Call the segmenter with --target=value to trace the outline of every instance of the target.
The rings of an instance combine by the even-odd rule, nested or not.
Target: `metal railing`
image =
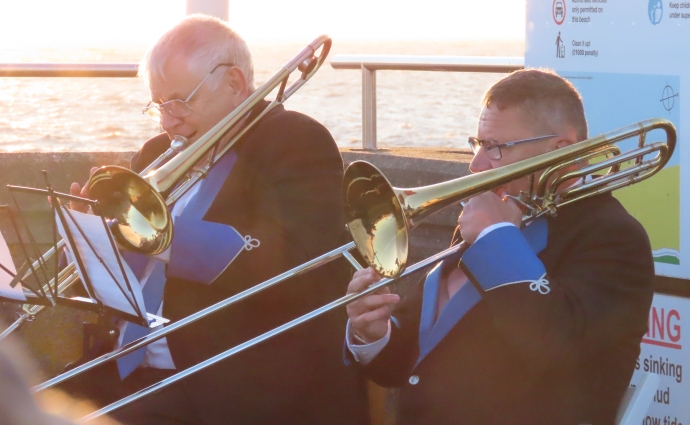
[[[376,129],[377,125],[376,106],[376,70],[430,71],[457,72],[507,73],[524,68],[524,57],[492,57],[470,56],[424,56],[402,55],[334,55],[331,60],[331,66],[335,69],[362,69],[362,130],[363,150],[377,150],[377,144]]]
[[[117,78],[122,77],[129,78],[137,76],[138,68],[138,64],[134,63],[0,63],[0,77],[104,77]]]

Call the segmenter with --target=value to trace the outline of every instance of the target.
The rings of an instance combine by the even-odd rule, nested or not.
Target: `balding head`
[[[184,58],[190,72],[200,78],[204,76],[220,63],[231,63],[235,65],[245,74],[250,91],[253,91],[253,67],[251,54],[244,40],[224,22],[216,18],[205,15],[190,15],[164,34],[146,54],[141,63],[139,75],[147,78],[147,82],[157,79],[165,79],[166,62],[172,58]],[[218,83],[217,79],[212,79],[208,82],[212,86]]]

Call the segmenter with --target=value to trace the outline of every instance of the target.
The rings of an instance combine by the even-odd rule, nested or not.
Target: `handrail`
[[[138,64],[134,63],[0,63],[0,77],[100,77],[131,78],[137,76],[138,68]]]
[[[360,69],[364,67],[371,71],[382,70],[427,71],[468,72],[506,73],[524,68],[524,57],[496,57],[474,56],[430,56],[408,55],[378,55],[364,54],[358,55],[342,54],[332,56],[331,65],[334,69]]]
[[[376,150],[376,70],[427,71],[500,73],[507,73],[524,68],[524,57],[450,56],[387,55],[346,55],[334,55],[331,60],[331,66],[335,69],[362,69],[362,112],[363,150]]]

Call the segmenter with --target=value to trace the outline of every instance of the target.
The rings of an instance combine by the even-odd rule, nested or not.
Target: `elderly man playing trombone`
[[[631,377],[639,351],[640,338],[646,332],[647,316],[653,293],[654,265],[645,229],[608,192],[559,209],[556,217],[541,217],[522,227],[523,207],[514,199],[529,188],[529,176],[469,199],[460,217],[458,232],[469,249],[434,266],[422,285],[404,300],[384,288],[348,305],[347,353],[350,361],[381,386],[400,387],[398,424],[564,424],[613,424],[619,403]],[[503,79],[490,88],[484,97],[477,137],[469,138],[474,155],[469,170],[479,173],[562,148],[587,138],[587,127],[580,95],[569,82],[548,71],[522,70]],[[381,278],[371,269],[356,272],[347,292],[358,292]]]
[[[149,291],[155,301],[146,302],[149,313],[157,313],[175,322],[336,247],[345,226],[340,197],[343,163],[329,130],[309,117],[277,106],[241,137],[204,178],[176,202],[171,212],[175,230],[171,248],[156,259],[133,255],[124,256],[141,282],[145,300]],[[358,373],[342,366],[343,312],[337,312],[283,335],[193,375],[161,391],[114,412],[114,416],[128,424],[357,424],[369,421],[365,393]],[[163,35],[144,58],[142,74],[150,87],[151,100],[143,112],[160,124],[164,133],[148,141],[132,160],[132,170],[139,172],[170,147],[172,138],[183,136],[192,144],[249,97],[254,90],[252,60],[246,43],[222,21],[204,16],[190,16]],[[348,276],[344,276],[341,286],[319,284],[328,276],[341,274],[339,265],[297,278],[181,329],[141,350],[117,359],[117,373],[128,391],[135,391],[190,367],[320,305],[346,290]],[[124,345],[149,331],[129,324],[121,328],[119,343]],[[243,120],[251,123],[269,103],[261,99]],[[227,144],[233,133],[222,138],[218,150]],[[82,189],[73,184],[72,192],[77,193]]]

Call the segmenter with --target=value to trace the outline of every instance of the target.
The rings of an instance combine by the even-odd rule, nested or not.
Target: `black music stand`
[[[35,272],[34,264],[29,264],[25,267],[26,271],[17,273],[10,269],[10,265],[6,264],[0,263],[0,273],[11,277],[10,287],[14,288],[20,283],[23,290],[25,288],[30,292],[23,291],[24,300],[19,300],[15,298],[0,296],[0,300],[4,302],[39,305],[44,305],[53,306],[54,302],[46,293],[43,285],[31,285],[21,280],[21,276],[25,274],[30,269]],[[15,232],[20,245],[28,259],[28,252],[26,252],[26,247],[23,241],[17,224],[15,215],[7,205],[0,205],[0,211],[5,212],[8,216]],[[34,272],[34,276],[38,279],[39,275]]]
[[[15,275],[7,267],[0,265],[0,272],[9,273],[13,278],[10,286],[22,285],[27,301],[22,301],[1,297],[5,301],[23,304],[51,306],[58,304],[96,312],[101,317],[120,318],[144,327],[156,327],[168,320],[146,313],[142,302],[138,302],[134,287],[140,292],[138,282],[132,282],[125,270],[125,266],[105,219],[99,213],[99,205],[97,201],[53,191],[44,170],[46,189],[41,189],[11,185],[7,186],[14,204],[14,209],[7,206],[0,206],[8,214],[26,263]],[[14,193],[24,193],[36,195],[47,196],[51,204],[53,235],[53,249],[58,256],[62,243],[58,242],[59,229],[64,235],[64,243],[71,255],[77,272],[83,285],[88,297],[67,297],[61,294],[62,290],[59,286],[61,271],[56,260],[52,271],[41,253],[15,197]],[[99,218],[108,240],[109,248],[117,262],[117,267],[109,266],[82,228],[76,213],[71,211],[63,206],[62,200],[79,202],[89,205]],[[130,307],[129,311],[112,307],[113,303],[106,299],[99,299],[98,292],[99,282],[95,285],[88,273],[83,257],[77,248],[76,240],[84,241],[90,252],[104,268]],[[27,241],[22,238],[19,223],[26,229]],[[111,323],[115,321],[109,319],[99,321]],[[36,260],[32,262],[30,252],[35,256]]]

